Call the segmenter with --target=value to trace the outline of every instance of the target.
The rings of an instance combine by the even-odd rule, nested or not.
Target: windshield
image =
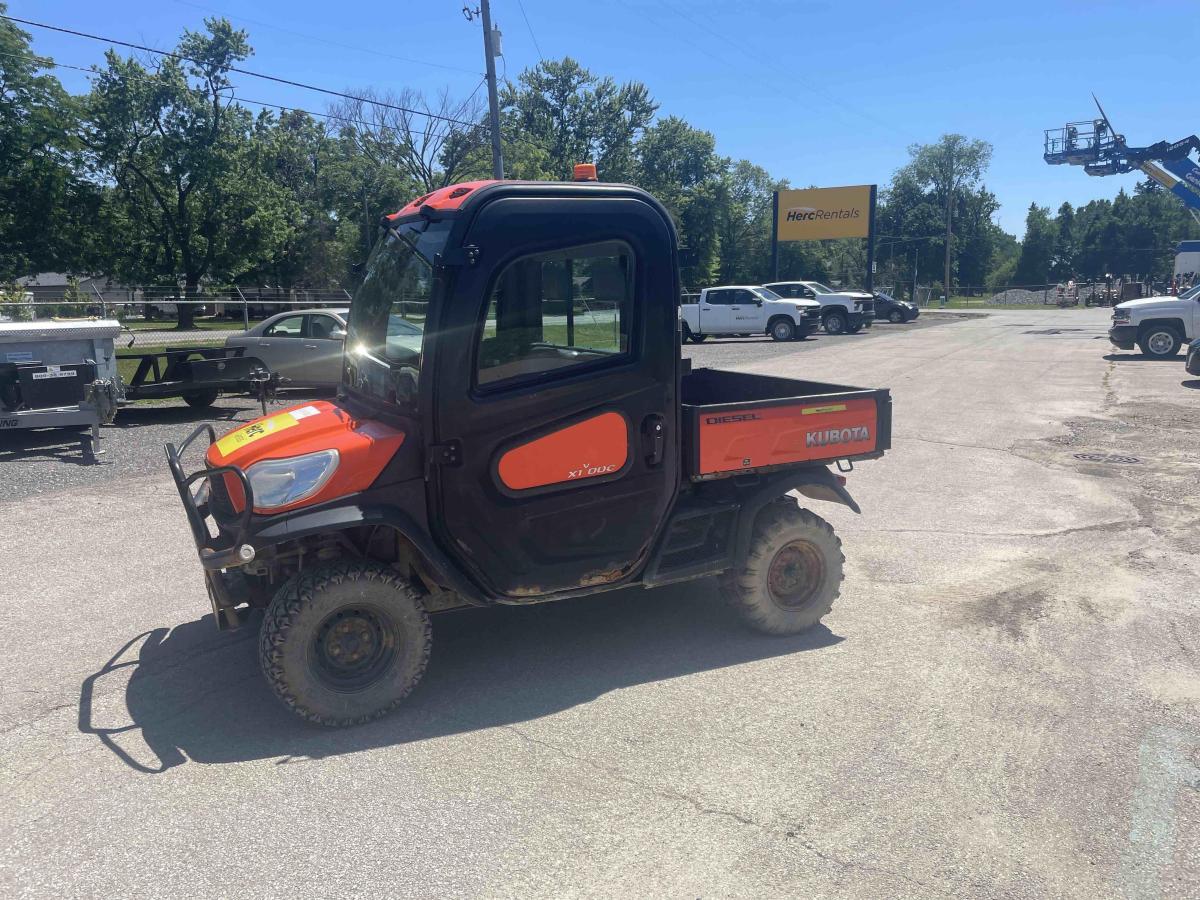
[[[831,289],[820,283],[814,282],[807,282],[805,284],[818,294],[829,294],[834,292]]]
[[[451,223],[419,220],[388,228],[368,258],[365,277],[351,304],[346,345],[347,379],[350,387],[390,403],[415,403],[421,359],[423,328],[432,292],[434,256],[442,249]]]
[[[767,300],[780,300],[783,298],[771,289],[765,287],[755,288],[755,292],[761,297]]]

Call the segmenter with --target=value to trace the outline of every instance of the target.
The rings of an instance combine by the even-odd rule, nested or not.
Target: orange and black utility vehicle
[[[431,650],[430,614],[458,607],[534,603],[635,586],[647,588],[716,576],[731,605],[754,627],[772,634],[796,633],[818,624],[839,592],[844,567],[840,543],[827,522],[799,506],[795,494],[859,509],[830,465],[877,458],[890,447],[891,405],[889,391],[692,367],[680,354],[678,246],[671,216],[651,196],[635,187],[584,180],[562,183],[472,182],[437,190],[385,218],[349,315],[341,385],[335,399],[310,401],[266,416],[220,437],[206,424],[166,453],[197,545],[216,621],[237,628],[253,610],[263,610],[259,653],[266,678],[282,701],[307,720],[334,726],[366,721],[393,709],[419,682]],[[184,454],[199,440],[204,464],[189,473]]]

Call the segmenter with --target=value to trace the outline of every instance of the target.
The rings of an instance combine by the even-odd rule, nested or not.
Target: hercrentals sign
[[[778,195],[778,210],[777,233],[779,241],[797,241],[855,237],[867,237],[869,231],[872,185],[780,191]]]

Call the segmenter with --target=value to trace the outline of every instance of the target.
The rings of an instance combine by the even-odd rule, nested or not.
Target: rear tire
[[[769,333],[772,339],[778,342],[788,342],[796,339],[796,329],[794,323],[788,319],[784,318],[779,318],[770,323],[769,328]]]
[[[835,311],[826,315],[823,320],[823,325],[827,334],[835,335],[839,335],[846,332],[848,323],[846,317],[843,313]]]
[[[1163,359],[1172,357],[1177,354],[1182,342],[1177,332],[1169,326],[1150,326],[1138,338],[1137,343],[1143,354],[1149,357]]]
[[[209,390],[190,392],[182,395],[185,402],[192,408],[206,408],[212,406],[218,397],[220,392],[216,389],[209,389]]]
[[[799,508],[795,499],[789,496],[770,503],[759,513],[747,558],[741,566],[721,577],[722,592],[728,602],[751,627],[768,634],[781,635],[795,634],[813,628],[829,612],[840,591],[844,560],[840,541],[826,521],[808,510]]]
[[[392,569],[373,562],[345,561],[317,567],[287,581],[276,594],[267,609],[260,634],[260,661],[265,677],[278,698],[299,716],[313,723],[329,726],[360,724],[382,716],[398,706],[419,682],[428,662],[431,644],[431,622],[418,593]]]

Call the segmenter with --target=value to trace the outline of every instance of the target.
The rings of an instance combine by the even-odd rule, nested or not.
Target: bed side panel
[[[841,459],[874,452],[879,446],[878,404],[874,396],[841,399],[827,398],[817,401],[783,403],[770,406],[752,405],[740,410],[735,404],[724,404],[718,409],[695,408],[697,449],[694,476],[741,471],[793,463]]]

